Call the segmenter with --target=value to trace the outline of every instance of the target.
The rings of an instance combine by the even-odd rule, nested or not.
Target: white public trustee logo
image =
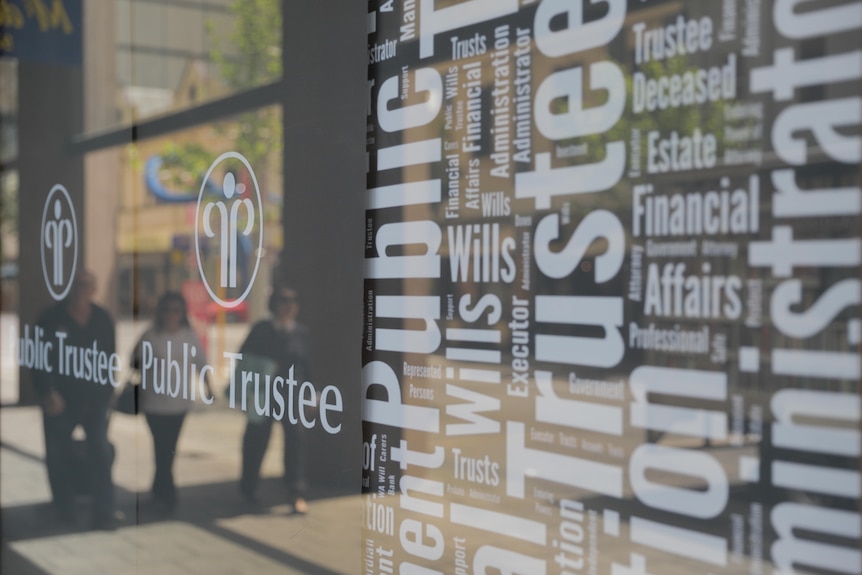
[[[263,213],[259,186],[255,175],[247,159],[237,152],[226,152],[217,158],[210,167],[203,179],[196,207],[196,223],[195,244],[197,264],[204,286],[213,300],[225,308],[234,308],[246,299],[251,290],[258,272],[263,244]],[[230,159],[238,160],[245,168],[253,185],[256,203],[247,197],[241,197],[245,192],[245,185],[237,182],[236,174],[226,170],[222,178],[221,193],[213,197],[204,197],[206,184],[216,167]],[[254,268],[241,295],[233,299],[220,297],[216,291],[238,287],[239,235],[252,238],[256,222],[258,231],[251,255],[254,261]],[[218,280],[215,289],[207,276],[201,252],[201,235],[218,244]],[[245,219],[241,226],[243,215]]]
[[[44,206],[40,234],[40,246],[43,275],[48,290],[54,300],[60,301],[69,293],[76,270],[78,250],[78,231],[75,211],[70,195],[64,186],[56,184],[49,192]],[[71,258],[71,265],[67,266],[67,258]]]

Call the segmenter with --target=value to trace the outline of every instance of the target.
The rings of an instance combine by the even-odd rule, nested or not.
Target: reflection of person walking
[[[153,438],[155,466],[155,472],[151,491],[155,502],[171,511],[177,503],[173,466],[180,431],[191,403],[179,395],[179,386],[171,390],[167,384],[165,374],[168,368],[163,371],[150,367],[148,385],[139,387],[139,406],[145,417]],[[154,323],[142,336],[135,349],[132,360],[132,367],[141,370],[144,342],[151,350],[149,360],[153,365],[168,362],[170,354],[175,359],[183,356],[185,345],[190,351],[193,347],[201,353],[202,347],[198,338],[188,321],[186,304],[182,294],[175,292],[167,292],[159,299]],[[171,354],[167,353],[170,344]]]
[[[45,311],[38,322],[45,335],[53,344],[51,361],[52,371],[33,371],[34,386],[43,406],[47,469],[54,505],[62,520],[69,522],[74,521],[75,482],[71,480],[77,468],[71,458],[74,453],[72,433],[77,425],[82,425],[86,435],[88,483],[93,499],[93,527],[103,529],[112,528],[114,499],[111,471],[113,451],[107,437],[109,407],[114,390],[108,379],[111,375],[111,356],[115,351],[115,335],[114,324],[107,311],[91,301],[96,289],[96,282],[92,273],[83,271],[75,275],[72,286],[65,300]],[[61,349],[67,352],[61,357]]]
[[[294,369],[294,378],[298,381],[309,380],[309,353],[310,339],[308,329],[296,321],[300,309],[296,292],[289,287],[276,287],[270,297],[269,306],[272,317],[255,324],[240,350],[245,359],[246,355],[260,356],[275,363],[275,373],[287,374],[292,365]],[[284,432],[284,480],[295,511],[302,514],[307,512],[305,470],[304,436],[300,427],[291,423],[286,415],[281,421]],[[254,502],[259,481],[261,464],[271,435],[272,418],[257,420],[248,419],[243,439],[242,450],[242,474],[240,484],[241,493],[246,501]]]

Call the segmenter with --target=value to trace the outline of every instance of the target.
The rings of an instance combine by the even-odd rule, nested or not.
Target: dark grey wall
[[[361,440],[359,409],[364,215],[366,73],[366,5],[362,2],[284,2],[283,66],[287,89],[283,99],[284,147],[284,249],[281,270],[301,294],[301,320],[311,327],[313,344],[312,370],[315,386],[336,385],[345,397],[343,428],[339,436],[327,436],[318,425],[310,438],[311,478],[319,487],[359,492]]]
[[[52,187],[59,183],[66,187],[77,210],[79,268],[87,263],[82,260],[86,226],[83,204],[83,155],[72,153],[69,145],[72,135],[80,133],[83,127],[82,71],[80,67],[64,67],[21,61],[18,67],[19,96],[19,155],[18,162],[20,178],[19,231],[20,250],[19,255],[19,313],[21,325],[34,323],[41,311],[54,302],[46,288],[41,268],[40,235],[41,219],[46,198]],[[20,367],[20,402],[29,403],[35,400],[30,383],[30,369]]]

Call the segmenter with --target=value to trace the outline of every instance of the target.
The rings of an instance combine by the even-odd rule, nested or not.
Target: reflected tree
[[[218,68],[221,77],[235,92],[277,81],[282,75],[281,49],[282,45],[282,18],[280,4],[277,0],[235,0],[231,9],[235,15],[234,28],[225,38],[215,34],[211,27],[210,32],[213,45],[211,56]],[[255,167],[266,162],[270,155],[278,152],[281,148],[281,127],[279,110],[272,108],[262,108],[242,115],[239,119],[240,127],[236,140],[237,148]]]

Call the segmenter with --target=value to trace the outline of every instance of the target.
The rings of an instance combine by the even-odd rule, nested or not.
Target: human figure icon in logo
[[[53,207],[53,219],[46,223],[44,232],[45,236],[44,238],[45,244],[52,252],[52,260],[53,266],[52,281],[53,285],[58,286],[64,285],[64,249],[69,247],[73,240],[72,222],[67,218],[61,218],[62,214],[62,209],[60,199],[55,199]]]
[[[246,187],[242,184],[237,184],[235,175],[229,171],[224,175],[222,188],[225,199],[230,205],[229,210],[225,201],[220,200],[207,204],[203,213],[203,223],[204,231],[208,238],[216,237],[216,231],[212,225],[212,213],[214,208],[218,210],[220,235],[220,286],[224,288],[233,288],[237,286],[237,243],[238,233],[249,236],[254,228],[255,210],[253,203],[249,198],[240,198]],[[239,233],[239,212],[241,206],[246,207],[246,224]]]

